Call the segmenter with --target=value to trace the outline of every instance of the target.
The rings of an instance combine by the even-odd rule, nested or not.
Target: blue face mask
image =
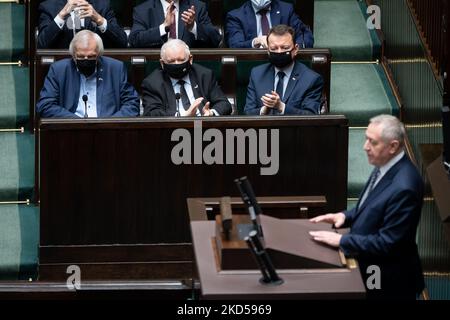
[[[258,11],[264,8],[265,8],[271,4],[271,0],[251,0],[252,3],[255,9]]]

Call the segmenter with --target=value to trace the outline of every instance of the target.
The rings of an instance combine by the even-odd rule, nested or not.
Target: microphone
[[[85,107],[85,111],[84,118],[88,118],[87,109],[87,105],[88,97],[87,95],[83,95],[82,98],[83,102],[84,100]]]
[[[179,104],[181,96],[181,94],[180,93],[176,93],[175,95],[176,103],[176,108],[177,112],[176,112],[175,116],[180,116],[179,109]]]
[[[263,235],[262,229],[259,223],[257,216],[262,213],[261,209],[258,204],[255,197],[251,186],[246,176],[239,179],[235,179],[235,182],[238,188],[241,195],[242,200],[246,205],[251,219],[254,226],[254,230],[258,233],[258,235],[262,237]]]

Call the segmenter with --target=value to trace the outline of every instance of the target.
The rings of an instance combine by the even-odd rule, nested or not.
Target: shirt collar
[[[176,87],[174,86],[177,85],[179,80],[184,80],[187,84],[191,85],[190,78],[189,79],[189,74],[188,74],[181,79],[175,79],[171,77],[169,77],[171,81],[172,85],[172,87]]]
[[[252,2],[252,7],[256,15],[257,13],[258,15],[258,11],[260,11],[255,7],[253,3]],[[269,4],[266,8],[266,9],[269,13],[271,10],[271,4]],[[261,8],[260,10],[262,10]]]
[[[401,152],[390,160],[384,165],[379,168],[381,176],[384,176],[395,164],[401,160],[405,153],[403,150]]]
[[[83,74],[79,72],[80,75],[82,80],[84,80],[88,81],[93,79],[96,78],[97,74],[97,66],[93,74],[88,77],[87,77]]]
[[[277,75],[279,71],[283,71],[285,73],[285,77],[286,79],[290,79],[291,74],[293,70],[295,64],[295,60],[291,65],[282,69],[275,67],[274,66],[275,72],[275,76]]]
[[[166,12],[168,7],[171,4],[165,0],[160,0],[161,3],[163,7],[164,11],[165,12]],[[174,2],[176,8],[179,8],[179,1],[177,0],[172,1]]]

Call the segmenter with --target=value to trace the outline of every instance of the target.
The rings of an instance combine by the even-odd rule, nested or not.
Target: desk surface
[[[361,299],[365,297],[365,288],[358,268],[354,269],[346,269],[342,271],[326,271],[294,273],[278,271],[279,275],[284,280],[284,284],[277,286],[266,286],[259,283],[261,273],[238,274],[218,273],[212,245],[212,238],[215,234],[215,221],[192,221],[191,227],[194,250],[201,286],[202,299]]]

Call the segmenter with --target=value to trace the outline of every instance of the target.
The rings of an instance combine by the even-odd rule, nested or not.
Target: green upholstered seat
[[[358,198],[372,170],[372,166],[368,163],[366,155],[363,149],[363,147],[365,140],[365,129],[361,128],[350,128],[349,133],[349,140],[348,163],[348,198]]]
[[[0,132],[0,192],[0,201],[11,201],[31,199],[33,194],[34,182],[34,142],[35,136],[25,133]]]
[[[0,96],[2,97],[0,100],[0,129],[9,129],[18,128],[27,125],[29,118],[29,69],[24,67],[12,66],[0,66]]]
[[[18,61],[24,53],[25,39],[25,9],[24,5],[13,3],[0,3],[0,62]]]
[[[314,25],[314,32],[315,42],[314,47],[319,48],[331,48],[334,61],[372,61],[379,58],[381,44],[377,39],[373,31],[369,31],[366,25],[366,17],[364,13],[366,8],[364,4],[355,0],[341,0],[337,1],[327,0],[315,0]]]
[[[37,207],[24,205],[0,205],[0,280],[8,280],[36,278],[38,258],[39,228],[39,211]]]
[[[367,126],[369,118],[379,114],[398,114],[399,107],[390,88],[385,75],[381,66],[376,64],[332,64],[331,73],[331,112],[334,114],[344,114],[349,120],[351,126]]]

